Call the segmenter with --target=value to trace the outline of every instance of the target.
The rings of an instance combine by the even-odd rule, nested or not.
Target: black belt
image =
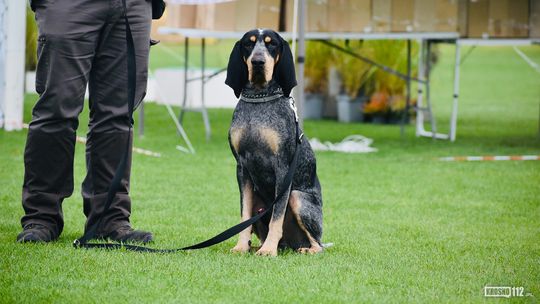
[[[217,235],[209,239],[193,245],[175,249],[155,249],[142,246],[132,245],[120,243],[88,243],[88,241],[94,238],[97,230],[100,226],[104,215],[111,205],[120,185],[121,178],[126,169],[130,146],[135,94],[136,82],[136,66],[134,42],[127,16],[127,9],[125,0],[123,0],[124,12],[124,17],[126,25],[127,58],[128,80],[128,92],[129,136],[122,159],[111,182],[103,212],[99,220],[92,226],[88,228],[83,236],[73,242],[74,248],[93,248],[116,249],[124,248],[133,251],[146,252],[167,253],[206,248],[222,242],[241,232],[256,222],[270,211],[274,204],[286,194],[292,184],[297,165],[301,139],[298,122],[296,118],[296,141],[295,152],[287,173],[279,188],[279,191],[276,197],[268,208],[249,219],[225,230]]]

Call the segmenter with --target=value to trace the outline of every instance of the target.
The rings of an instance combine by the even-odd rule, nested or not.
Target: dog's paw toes
[[[246,253],[250,251],[251,247],[249,245],[247,246],[237,245],[230,250],[233,253]]]
[[[319,246],[318,247],[300,248],[298,250],[299,253],[306,254],[315,254],[319,253],[323,251],[323,248]]]
[[[256,253],[257,255],[262,256],[271,256],[273,257],[277,256],[277,249],[267,249],[263,247],[261,247]]]
[[[262,247],[260,246],[251,246],[250,251],[250,252],[254,253],[260,249]]]

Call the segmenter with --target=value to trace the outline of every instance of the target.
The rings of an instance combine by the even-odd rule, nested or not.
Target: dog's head
[[[238,98],[244,87],[249,83],[256,87],[263,88],[272,80],[278,83],[282,89],[285,96],[289,96],[291,89],[297,84],[296,79],[292,54],[288,43],[275,31],[263,29],[257,29],[248,32],[243,36],[241,40],[237,41],[230,55],[227,71],[227,77],[225,83],[233,89],[236,96]]]

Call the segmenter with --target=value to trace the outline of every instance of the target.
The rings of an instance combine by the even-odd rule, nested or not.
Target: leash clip
[[[79,239],[75,239],[73,243],[73,245],[75,248],[79,248],[81,245],[81,243]]]
[[[294,113],[295,118],[295,122],[299,123],[299,119],[297,109],[295,105],[295,102],[293,97],[289,97],[289,105],[293,111]]]
[[[289,105],[292,110],[293,110],[295,118],[297,142],[301,144],[304,133],[300,133],[299,122],[298,112],[296,107],[294,98],[292,96],[290,97],[289,98]]]

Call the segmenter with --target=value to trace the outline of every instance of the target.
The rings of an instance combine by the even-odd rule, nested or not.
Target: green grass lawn
[[[503,155],[540,154],[538,126],[540,95],[540,76],[509,48],[477,48],[462,66],[460,112],[457,141],[453,143],[415,137],[412,125],[407,127],[405,138],[400,136],[399,127],[362,124],[340,124],[333,121],[306,121],[306,135],[336,142],[350,134],[361,134],[374,139],[378,153],[353,155],[325,152],[317,153],[318,173],[323,188],[325,241],[336,245],[322,254],[310,257],[286,251],[275,258],[230,254],[235,238],[209,249],[173,254],[146,254],[120,251],[74,250],[71,242],[82,234],[84,222],[80,185],[84,176],[84,146],[77,143],[74,195],[64,202],[65,229],[58,242],[44,245],[16,244],[15,239],[20,229],[19,219],[23,212],[20,201],[23,172],[23,152],[26,132],[0,132],[0,302],[137,302],[264,303],[449,302],[483,302],[483,286],[522,286],[534,296],[520,300],[535,302],[540,298],[540,161],[447,163],[436,161],[436,157],[458,155]],[[136,227],[154,232],[156,248],[181,247],[204,239],[239,221],[239,197],[235,174],[235,163],[226,141],[232,110],[210,110],[213,138],[206,143],[199,114],[187,114],[186,128],[198,153],[190,156],[174,149],[179,140],[164,107],[147,104],[145,137],[136,139],[135,146],[163,153],[160,159],[135,154],[132,176],[133,222]],[[447,130],[451,96],[453,48],[445,47],[433,75],[433,97],[441,131]],[[29,121],[31,108],[37,97],[29,94],[26,99],[25,120]],[[540,48],[521,48],[533,59],[540,63]],[[81,136],[86,133],[87,115],[81,114]]]

